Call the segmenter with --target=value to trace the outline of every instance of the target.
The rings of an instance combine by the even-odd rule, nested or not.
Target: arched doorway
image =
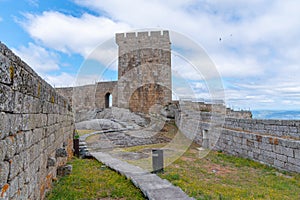
[[[105,108],[113,107],[112,106],[112,94],[110,93],[106,93],[105,98]]]

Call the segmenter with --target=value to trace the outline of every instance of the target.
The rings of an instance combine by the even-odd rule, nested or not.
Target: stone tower
[[[118,80],[117,97],[118,107],[128,108],[132,111],[137,112],[149,113],[149,111],[153,112],[160,107],[172,101],[171,76],[171,53],[169,33],[168,31],[153,31],[147,32],[116,33],[116,42],[119,48],[118,71]]]

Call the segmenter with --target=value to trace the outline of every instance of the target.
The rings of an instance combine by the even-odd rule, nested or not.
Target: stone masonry
[[[168,31],[151,31],[153,32],[123,33],[116,34],[116,42],[119,47],[118,72],[118,93],[117,91],[118,99],[118,107],[127,108],[135,112],[140,112],[147,113],[156,106],[163,106],[172,101],[171,76],[171,53],[169,33]]]
[[[95,84],[97,85],[87,85],[75,87],[57,88],[56,89],[57,92],[61,95],[67,98],[70,103],[73,107],[73,111],[76,112],[83,112],[95,109],[102,109],[107,107],[106,104],[106,100],[107,102],[106,95],[110,94],[114,97],[112,98],[113,102],[112,101],[113,106],[116,106],[116,98],[113,98],[116,96],[114,88],[116,87],[117,83],[117,81],[112,81],[110,82],[99,82]]]
[[[176,110],[176,123],[179,128],[185,135],[189,136],[192,132],[196,132],[194,140],[199,144],[208,148],[217,150],[221,150],[229,154],[254,160],[283,170],[296,172],[300,173],[300,120],[266,120],[235,118],[226,117],[223,125],[216,127],[214,123],[211,119],[212,115],[218,118],[219,113],[202,112],[190,107],[183,108]],[[221,134],[215,134],[219,132]]]
[[[56,178],[57,168],[65,164],[72,155],[74,125],[72,112],[67,100],[61,96],[47,83],[41,78],[25,63],[3,44],[0,42],[0,144],[0,199],[43,199],[47,190],[51,187],[52,180]]]

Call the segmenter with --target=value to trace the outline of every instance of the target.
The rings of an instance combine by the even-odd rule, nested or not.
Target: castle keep
[[[118,71],[117,106],[123,108],[129,108],[131,111],[147,113],[153,105],[159,105],[163,106],[172,101],[171,76],[171,54],[169,34],[168,31],[156,31],[152,32],[124,33],[116,34],[116,41],[119,47]]]

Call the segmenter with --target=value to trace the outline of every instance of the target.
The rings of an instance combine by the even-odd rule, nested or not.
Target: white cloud
[[[235,55],[231,55],[228,53],[224,52],[224,54],[216,54],[211,56],[214,61],[215,61],[216,65],[217,68],[220,73],[221,77],[250,77],[259,76],[263,74],[264,72],[264,68],[260,66],[260,65],[254,57],[246,56],[239,58],[239,57]]]
[[[44,79],[53,86],[58,87],[70,87],[75,85],[76,76],[68,74],[69,73],[62,72],[61,74],[57,75],[44,75]]]
[[[86,59],[90,59],[98,61],[104,66],[105,66],[108,68],[115,70],[117,70],[117,66],[115,63],[115,62],[118,58],[118,49],[113,39],[111,39],[97,46],[86,58]]]
[[[47,50],[44,48],[32,43],[28,43],[28,47],[22,46],[18,49],[13,49],[14,52],[23,60],[37,72],[39,73],[43,73],[48,72],[48,71],[59,70],[59,61],[58,56],[57,54]]]
[[[115,22],[107,18],[103,17],[99,17],[88,14],[83,14],[79,19],[73,16],[65,15],[61,13],[52,11],[47,11],[49,12],[44,12],[40,15],[26,14],[26,20],[22,22],[23,28],[35,39],[42,42],[46,46],[65,53],[78,53],[86,57],[97,45],[114,36],[114,32],[129,30],[129,26],[123,23]]]

